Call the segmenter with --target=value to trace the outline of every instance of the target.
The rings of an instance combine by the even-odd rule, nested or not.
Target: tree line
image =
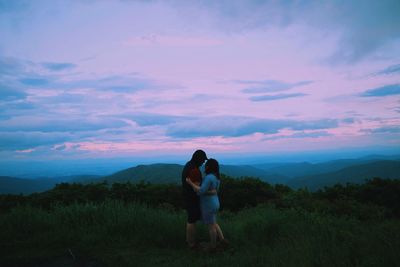
[[[245,208],[260,205],[270,205],[280,209],[297,209],[337,216],[343,216],[352,217],[363,220],[379,220],[389,218],[400,218],[400,180],[375,178],[367,181],[363,184],[334,185],[315,192],[311,192],[305,188],[294,190],[285,185],[279,184],[272,185],[252,177],[243,177],[238,180],[222,174],[221,179],[221,189],[219,193],[222,210],[229,212],[236,212]],[[153,184],[142,181],[138,183],[118,183],[108,184],[107,182],[86,184],[74,183],[59,183],[53,189],[40,193],[34,193],[26,196],[6,194],[0,195],[0,212],[6,212],[15,207],[25,205],[49,209],[55,206],[79,203],[100,203],[110,199],[115,200],[120,200],[126,203],[136,202],[172,210],[183,209],[182,186],[174,184]]]

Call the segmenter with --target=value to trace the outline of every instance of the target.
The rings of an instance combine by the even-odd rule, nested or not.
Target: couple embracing
[[[186,240],[190,248],[195,249],[199,247],[196,238],[196,222],[200,220],[208,226],[210,238],[210,246],[206,248],[212,251],[216,249],[217,241],[218,238],[222,246],[229,244],[225,239],[221,229],[216,220],[216,216],[220,206],[218,194],[220,183],[219,163],[214,159],[207,159],[206,153],[202,150],[198,150],[194,152],[190,161],[186,163],[182,172],[182,183],[184,196],[185,206],[187,213],[186,236]],[[205,168],[205,176],[203,179],[200,168],[206,161]]]

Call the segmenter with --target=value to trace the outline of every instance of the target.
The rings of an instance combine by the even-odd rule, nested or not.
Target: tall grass
[[[259,206],[236,213],[222,212],[219,216],[218,220],[227,238],[231,241],[232,247],[224,252],[211,255],[187,250],[185,244],[185,212],[161,208],[151,208],[141,204],[132,203],[128,204],[118,201],[107,201],[100,204],[74,204],[66,206],[54,206],[50,211],[22,205],[0,216],[0,237],[1,243],[0,266],[74,266],[78,265],[105,266],[237,266],[394,266],[400,262],[400,221],[361,221],[349,218],[340,218],[295,210],[280,210],[267,206]],[[205,226],[199,225],[199,239],[208,239]]]

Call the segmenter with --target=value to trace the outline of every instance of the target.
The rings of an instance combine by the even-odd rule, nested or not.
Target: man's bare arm
[[[214,189],[210,190],[209,190],[204,194],[207,195],[217,195],[217,191]]]
[[[186,178],[187,183],[189,183],[193,188],[197,193],[200,189],[200,185],[192,182],[190,179],[191,178]],[[205,195],[217,195],[217,193],[216,189],[214,189],[206,191]]]

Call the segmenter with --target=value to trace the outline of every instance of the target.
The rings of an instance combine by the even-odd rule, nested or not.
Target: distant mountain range
[[[21,193],[26,194],[36,192],[40,192],[48,190],[52,188],[55,184],[53,179],[25,179],[6,176],[0,176],[0,193],[5,194],[7,193],[12,194],[19,194]]]
[[[116,182],[124,182],[129,181],[134,183],[144,181],[154,183],[181,183],[181,176],[183,165],[175,164],[153,164],[149,165],[141,165],[123,170],[111,175],[100,178],[100,180],[106,180],[111,183]],[[253,167],[254,166],[242,165],[237,166],[231,165],[221,165],[220,168],[221,173],[237,178],[242,177],[256,177],[262,180],[270,183],[274,183],[287,181],[288,177],[271,173],[267,171]]]
[[[274,163],[258,164],[254,165],[254,167],[265,170],[269,172],[274,173],[293,178],[294,177],[305,176],[325,173],[334,172],[350,166],[363,164],[366,163],[383,160],[391,160],[398,161],[400,160],[400,156],[387,156],[372,155],[357,159],[342,159],[330,161],[325,162],[321,163],[297,162],[293,163]]]
[[[36,192],[42,192],[50,189],[54,187],[58,183],[65,182],[69,182],[77,180],[78,181],[92,179],[97,179],[101,176],[83,175],[78,176],[67,176],[52,178],[44,178],[28,179],[20,178],[5,176],[0,176],[0,194],[28,194]]]
[[[349,183],[364,183],[366,179],[370,179],[376,177],[385,178],[400,179],[400,161],[393,161],[385,160],[383,161],[375,161],[357,165],[346,167],[337,171],[326,173],[304,176],[294,178],[288,181],[288,185],[293,188],[302,188],[306,187],[311,191],[338,183],[344,184]]]
[[[388,160],[376,159],[373,155],[372,157],[357,159],[346,159],[314,164],[306,162],[298,163],[271,163],[251,165],[221,165],[221,173],[237,178],[242,177],[256,177],[266,182],[273,184],[279,183],[288,185],[294,188],[301,188],[306,187],[311,190],[314,190],[338,183],[362,183],[366,179],[375,177],[400,179],[400,160]],[[105,176],[84,175],[76,176],[68,176],[53,178],[25,179],[5,176],[0,176],[0,193],[25,194],[44,191],[52,188],[56,184],[62,182],[76,182],[81,183],[100,182],[105,180],[110,183],[119,182],[125,182],[129,181],[135,183],[142,181],[153,183],[171,183],[180,184],[183,165],[175,164],[163,164],[140,165],[122,170],[111,175]]]

